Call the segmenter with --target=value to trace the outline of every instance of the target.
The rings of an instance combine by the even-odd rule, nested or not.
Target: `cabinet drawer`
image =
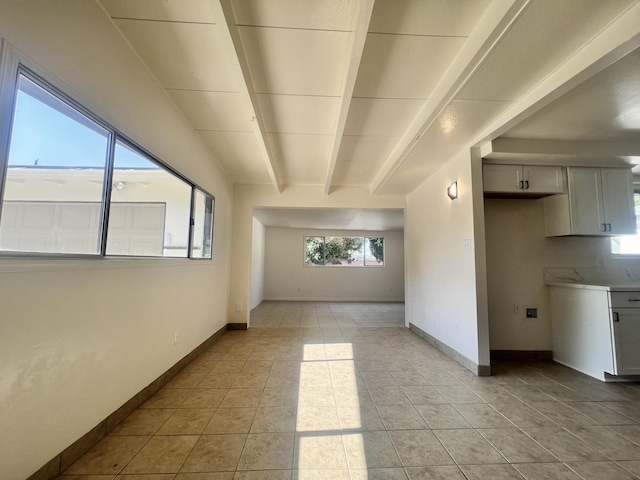
[[[631,291],[627,292],[610,292],[611,304],[611,308],[640,308],[640,291]]]

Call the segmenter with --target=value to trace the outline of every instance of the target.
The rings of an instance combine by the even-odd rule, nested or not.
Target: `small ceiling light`
[[[449,185],[447,189],[447,193],[448,197],[452,200],[456,199],[458,196],[457,181]]]
[[[122,181],[117,181],[119,182],[114,183],[113,188],[116,190],[121,191],[126,187],[126,183]]]

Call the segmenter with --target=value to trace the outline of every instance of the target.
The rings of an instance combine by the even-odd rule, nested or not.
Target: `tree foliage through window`
[[[384,266],[384,239],[381,237],[339,237],[309,236],[305,238],[305,265],[332,266]]]

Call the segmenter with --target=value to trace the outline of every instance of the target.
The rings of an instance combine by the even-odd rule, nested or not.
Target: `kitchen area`
[[[592,166],[571,166],[495,163],[488,157],[483,166],[489,307],[490,343],[493,359],[553,360],[603,381],[640,379],[640,357],[640,257],[615,254],[618,235],[634,234],[636,229],[633,177],[631,167],[618,164],[614,167]]]

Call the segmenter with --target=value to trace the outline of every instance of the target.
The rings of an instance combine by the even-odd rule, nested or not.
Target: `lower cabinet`
[[[549,286],[551,311],[553,354],[554,360],[600,380],[614,380],[615,376],[640,375],[640,350],[637,345],[640,332],[640,291],[610,291],[609,287],[581,285],[566,285],[556,284]]]

